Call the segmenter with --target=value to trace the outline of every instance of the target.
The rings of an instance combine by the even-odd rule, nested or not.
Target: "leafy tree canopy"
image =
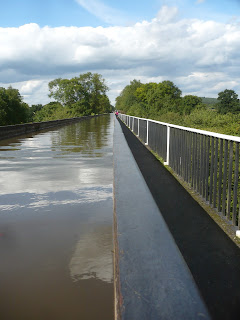
[[[42,107],[40,110],[35,113],[34,117],[34,121],[37,122],[48,121],[52,120],[61,119],[70,118],[70,112],[68,108],[64,108],[59,102],[50,102]]]
[[[23,123],[28,122],[29,118],[29,106],[24,102],[23,101],[22,97],[17,89],[13,89],[11,86],[7,89],[0,87],[0,125],[10,125]]]
[[[221,114],[225,114],[229,112],[234,113],[238,111],[240,111],[240,103],[238,97],[234,90],[230,90],[226,89],[218,94],[218,96],[217,100],[219,101],[217,104],[218,112]]]
[[[181,98],[181,90],[170,81],[164,81],[160,83],[151,83],[142,84],[140,81],[134,80],[122,90],[121,94],[116,99],[116,108],[122,112],[131,115],[140,117],[153,119],[164,122],[189,127],[197,128],[209,131],[213,131],[226,134],[240,135],[240,108],[237,94],[232,90],[225,90],[219,93],[218,99],[212,98],[203,98],[192,95],[187,95]],[[211,106],[218,101],[217,105]],[[218,107],[218,112],[215,111]]]
[[[29,109],[29,121],[32,122],[34,121],[34,118],[37,112],[39,112],[43,107],[43,105],[42,104],[38,104],[36,105],[32,105]]]
[[[112,111],[112,107],[106,93],[108,91],[108,87],[106,86],[105,81],[100,74],[88,72],[89,73],[81,74],[77,77],[70,79],[65,79],[59,78],[54,80],[49,83],[49,88],[50,92],[49,97],[53,97],[56,101],[60,103],[65,107],[67,107],[72,110],[72,114],[76,116],[103,113]]]
[[[164,81],[160,83],[152,83],[142,84],[140,81],[134,80],[130,82],[130,85],[126,86],[121,93],[116,99],[116,109],[126,112],[131,109],[131,114],[136,115],[136,112],[142,116],[149,116],[152,114],[160,114],[166,112],[166,110],[170,111],[179,108],[179,102],[181,95],[181,90],[170,81]]]
[[[202,103],[202,99],[199,97],[192,95],[187,95],[183,97],[181,101],[182,109],[183,114],[189,114],[193,111],[195,107],[200,106]]]
[[[116,109],[122,110],[126,110],[127,111],[133,105],[139,101],[139,100],[136,93],[137,89],[141,87],[143,85],[139,80],[135,80],[135,79],[129,83],[131,84],[129,85],[127,85],[122,91],[119,96],[119,97],[116,98]]]

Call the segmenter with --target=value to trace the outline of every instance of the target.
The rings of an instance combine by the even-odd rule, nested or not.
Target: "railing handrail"
[[[122,114],[122,115],[131,117],[137,119],[149,121],[163,125],[173,128],[180,129],[185,131],[197,133],[205,135],[214,137],[231,141],[240,142],[240,137],[236,136],[229,135],[218,133],[208,131],[199,129],[181,126],[163,122],[151,119],[146,118],[142,118],[134,116],[131,116],[126,114]]]
[[[211,132],[209,131],[186,127],[149,119],[120,114],[120,118],[126,121],[126,125],[147,145],[162,158],[164,165],[170,166],[176,174],[189,184],[191,188],[199,194],[211,207],[216,209],[220,213],[235,227],[240,228],[240,192],[239,161],[240,137]]]

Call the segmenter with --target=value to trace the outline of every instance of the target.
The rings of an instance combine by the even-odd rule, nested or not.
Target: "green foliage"
[[[211,131],[224,134],[233,135],[240,135],[240,114],[234,114],[228,113],[223,115],[216,112],[203,107],[204,108],[196,108],[188,115],[183,115],[177,112],[170,112],[163,114],[158,117],[154,117],[154,119],[159,121],[178,125],[182,126],[195,128],[203,130]]]
[[[217,100],[219,101],[217,104],[218,112],[221,114],[227,114],[225,113],[230,112],[234,113],[238,111],[240,111],[240,105],[238,97],[234,90],[230,90],[226,89],[218,94],[218,96]]]
[[[202,99],[199,97],[191,95],[185,95],[181,100],[181,104],[182,112],[183,114],[187,114],[189,115],[197,106],[201,106],[202,102]]]
[[[30,114],[29,110],[29,106],[25,103],[24,103],[22,98],[18,90],[11,87],[11,86],[7,89],[0,87],[0,126],[18,124],[28,122]]]
[[[49,88],[50,92],[49,96],[54,98],[57,102],[51,102],[44,106],[40,104],[34,105],[30,108],[23,100],[18,90],[11,87],[7,89],[0,87],[0,125],[7,125],[37,121],[43,121],[61,119],[93,114],[109,113],[113,111],[113,107],[111,105],[106,93],[108,89],[102,76],[97,73],[93,74],[89,72],[81,75],[72,79],[63,79],[59,78],[54,80],[49,83]]]
[[[77,77],[70,79],[63,79],[59,78],[54,80],[49,83],[49,88],[50,92],[49,97],[52,97],[60,103],[63,107],[68,109],[67,113],[69,113],[74,116],[88,115],[91,114],[107,113],[112,111],[112,107],[106,93],[108,89],[102,76],[97,73],[93,74],[89,72],[88,73],[82,74]]]
[[[50,92],[49,97],[53,97],[57,102],[52,102],[42,107],[38,104],[34,110],[34,121],[44,121],[68,118],[84,116],[85,115],[108,113],[112,112],[113,108],[110,103],[109,99],[106,94],[108,89],[102,76],[96,73],[95,74],[89,73],[82,74],[77,77],[70,79],[63,79],[59,78],[49,82],[49,88]]]
[[[217,104],[218,100],[215,98],[201,97],[202,101],[202,103],[203,103],[211,107],[213,107]]]
[[[129,108],[133,106],[134,104],[139,102],[139,98],[137,97],[136,92],[137,88],[141,87],[142,85],[142,83],[141,82],[137,80],[134,80],[130,82],[130,85],[127,85],[120,94],[120,96],[116,98],[116,108],[117,110],[121,110],[125,112],[128,112]]]
[[[42,104],[38,104],[36,105],[32,105],[29,109],[29,122],[33,122],[34,120],[34,118],[37,112],[39,112],[43,107],[43,105]]]
[[[148,117],[153,116],[158,116],[169,111],[178,110],[180,103],[181,90],[177,87],[170,81],[164,81],[161,83],[152,83],[142,84],[140,81],[134,80],[130,82],[130,84],[125,87],[121,93],[119,97],[116,98],[116,109],[120,110],[127,113],[129,112],[133,115],[137,113],[142,116]]]
[[[67,108],[63,107],[59,102],[50,102],[44,106],[38,111],[35,113],[34,118],[33,117],[34,122],[38,122],[54,120],[59,119],[71,118],[71,111]]]
[[[171,111],[177,111],[179,107],[181,92],[181,90],[176,87],[171,81],[164,81],[161,83],[155,85],[157,86],[152,86],[152,87],[148,92],[147,97],[148,95],[148,107],[149,113],[154,115],[154,114],[158,115]]]
[[[43,108],[43,105],[42,104],[38,104],[36,105],[32,105],[31,108],[31,112],[34,114],[39,111]]]
[[[176,87],[171,81],[164,81],[161,83],[152,83],[143,84],[139,81],[134,80],[129,85],[124,88],[119,97],[116,98],[116,108],[122,112],[131,115],[140,117],[153,119],[164,122],[188,127],[192,127],[204,130],[217,132],[232,135],[240,135],[240,112],[239,101],[236,93],[231,90],[220,91],[218,100],[213,98],[202,98],[192,95],[187,95],[181,98],[181,90]],[[218,109],[217,113],[215,109],[216,105]]]

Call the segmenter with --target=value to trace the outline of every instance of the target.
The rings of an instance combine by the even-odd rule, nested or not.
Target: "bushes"
[[[210,99],[211,104],[209,105],[202,103],[202,98],[191,95],[187,95],[181,98],[181,90],[176,87],[171,81],[164,81],[161,83],[152,83],[142,84],[140,81],[134,80],[127,86],[124,89],[116,100],[116,108],[122,112],[130,115],[157,120],[163,122],[210,131],[233,135],[240,135],[240,107],[238,98],[234,91],[230,90],[226,90],[219,93],[218,104],[216,104],[217,111],[212,106],[212,100],[217,101],[214,99]],[[208,101],[208,98],[204,98],[204,101]]]
[[[36,113],[34,117],[34,121],[37,122],[47,121],[61,119],[71,118],[71,113],[68,108],[63,107],[60,103],[56,102],[50,102],[50,103],[44,106],[38,111]]]
[[[12,125],[16,124],[25,123],[29,121],[30,114],[29,110],[29,106],[25,103],[24,104],[23,99],[18,90],[13,88],[11,86],[7,89],[1,87],[0,90],[0,124],[1,126],[8,125]]]
[[[79,75],[80,76],[70,79],[55,79],[49,83],[49,88],[50,92],[49,97],[53,97],[57,102],[51,102],[35,112],[34,121],[44,121],[61,119],[77,117],[94,114],[108,113],[112,111],[112,107],[106,93],[108,89],[105,83],[105,81],[100,74],[93,74],[89,72],[88,73]]]

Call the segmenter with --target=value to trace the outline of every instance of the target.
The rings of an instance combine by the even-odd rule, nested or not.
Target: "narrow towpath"
[[[240,301],[240,250],[203,209],[151,153],[134,135],[121,121],[119,121],[126,139],[136,161],[151,192],[178,246],[196,282],[213,319],[221,320],[240,319],[240,313],[239,309]]]

